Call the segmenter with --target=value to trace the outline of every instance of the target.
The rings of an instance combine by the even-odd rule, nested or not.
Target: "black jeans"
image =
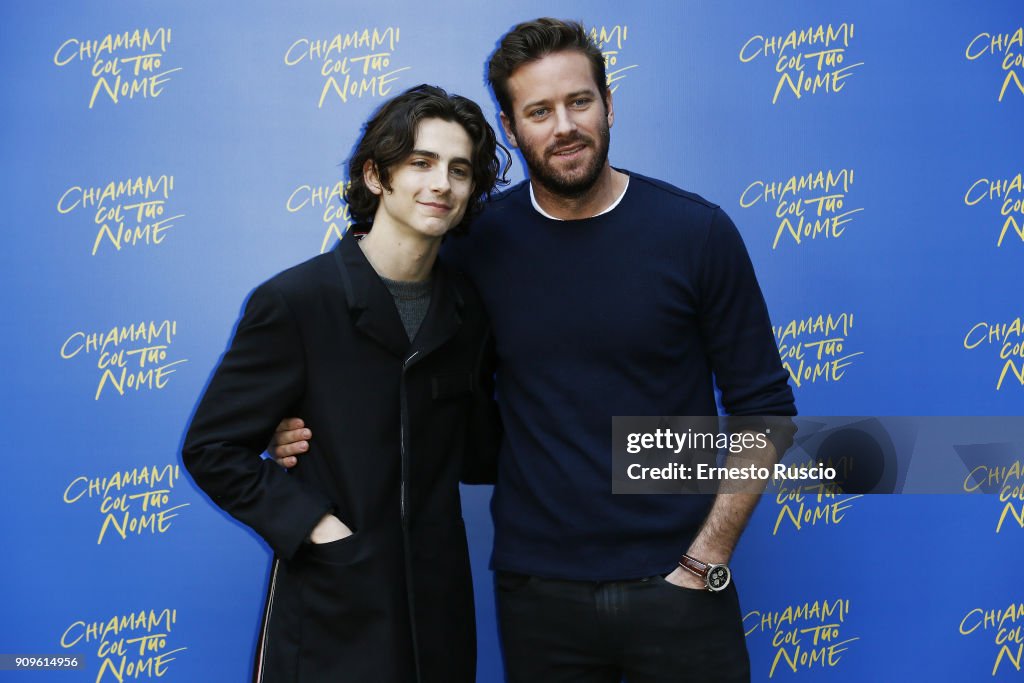
[[[738,600],[734,585],[719,593],[677,587],[658,576],[638,580],[599,582],[554,580],[504,572],[495,573],[497,611],[507,683],[670,683],[716,681],[741,682],[750,680],[749,661]]]

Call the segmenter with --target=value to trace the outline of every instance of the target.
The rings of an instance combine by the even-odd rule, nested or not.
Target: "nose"
[[[576,130],[577,126],[571,112],[564,105],[556,108],[554,113],[555,117],[555,135],[560,137],[573,134]]]
[[[442,164],[438,164],[431,174],[430,181],[430,187],[433,192],[440,194],[444,194],[450,191],[451,187],[448,170]]]

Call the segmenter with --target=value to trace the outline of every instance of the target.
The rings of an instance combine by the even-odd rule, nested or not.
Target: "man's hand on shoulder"
[[[268,446],[267,451],[280,466],[287,468],[294,467],[298,462],[297,456],[308,451],[309,445],[308,440],[312,438],[311,430],[307,428],[301,418],[294,417],[283,419],[278,425]]]

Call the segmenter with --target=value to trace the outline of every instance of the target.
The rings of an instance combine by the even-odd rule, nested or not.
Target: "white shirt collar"
[[[605,214],[616,208],[622,200],[628,188],[630,177],[626,174],[626,183],[622,191],[618,196],[608,207],[591,217],[591,218]],[[553,216],[546,212],[537,202],[532,184],[530,181],[529,188],[531,202],[535,210],[548,219],[557,220],[565,220]]]

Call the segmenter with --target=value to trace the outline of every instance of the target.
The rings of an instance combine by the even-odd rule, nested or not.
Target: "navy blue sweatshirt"
[[[787,373],[781,364],[766,309],[748,254],[733,223],[721,209],[698,196],[633,173],[622,202],[609,213],[583,220],[561,221],[546,218],[532,206],[526,180],[490,202],[467,236],[448,239],[442,256],[474,280],[492,320],[499,358],[495,384],[505,431],[492,510],[496,530],[492,568],[554,578],[582,580],[624,579],[668,573],[698,530],[712,502],[707,495],[611,495],[611,416],[650,415],[716,415],[715,382],[726,411],[734,415],[792,415],[796,412]]]

